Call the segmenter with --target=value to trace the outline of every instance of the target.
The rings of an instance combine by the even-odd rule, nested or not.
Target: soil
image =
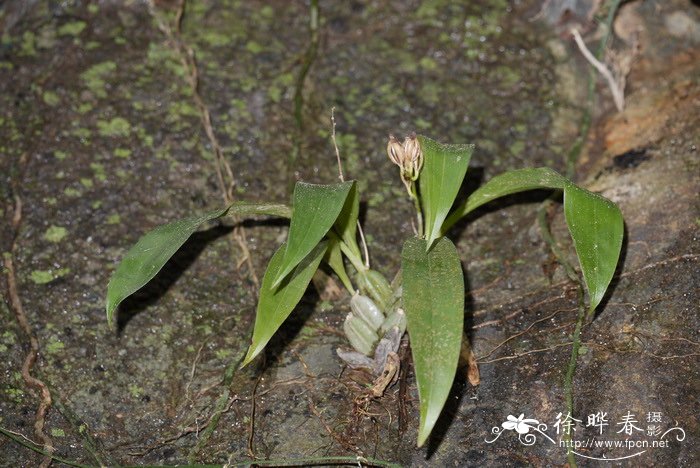
[[[231,235],[231,220],[210,224],[197,233],[151,283],[121,308],[117,332],[107,325],[104,308],[105,287],[120,258],[141,235],[157,225],[221,206],[214,155],[177,49],[158,26],[146,2],[85,1],[43,2],[17,0],[0,3],[0,252],[5,252],[0,307],[0,427],[38,441],[33,429],[40,395],[21,375],[31,341],[18,322],[8,282],[11,259],[19,297],[40,353],[30,373],[48,385],[53,401],[44,426],[58,457],[91,466],[240,462],[354,455],[409,466],[549,466],[566,464],[566,449],[557,443],[556,415],[566,412],[564,384],[577,314],[576,290],[540,235],[536,215],[549,192],[526,193],[488,206],[451,230],[467,275],[467,331],[481,370],[480,386],[472,387],[461,370],[441,419],[427,447],[415,448],[419,404],[409,361],[404,361],[405,376],[380,399],[363,398],[367,378],[347,370],[334,351],[347,343],[338,331],[350,305],[346,294],[332,301],[311,289],[262,358],[240,371],[236,368],[249,343],[256,302],[255,278]],[[212,127],[235,174],[235,197],[242,200],[287,202],[289,181],[331,182],[337,178],[329,112],[335,107],[339,148],[347,177],[360,181],[364,225],[375,268],[391,278],[397,271],[402,240],[411,234],[411,204],[385,152],[386,136],[414,131],[445,142],[477,144],[464,193],[507,169],[542,166],[567,171],[567,154],[590,107],[593,122],[575,166],[574,181],[615,201],[624,213],[626,232],[620,267],[594,321],[584,327],[573,387],[576,440],[652,440],[668,429],[668,446],[644,449],[579,447],[579,466],[609,465],[594,458],[640,455],[616,463],[622,466],[699,466],[700,272],[700,129],[700,11],[694,3],[680,0],[628,2],[610,46],[621,54],[631,54],[628,31],[636,31],[640,47],[627,78],[625,110],[617,113],[605,81],[597,78],[592,107],[587,98],[588,67],[567,30],[575,24],[591,44],[598,44],[594,18],[558,14],[549,3],[546,15],[537,15],[543,2],[321,1],[318,53],[302,86],[301,123],[295,116],[295,86],[310,38],[308,1],[189,0],[179,34],[196,55],[201,97],[211,113]],[[287,234],[285,222],[260,218],[245,223],[254,274],[261,277],[268,259]],[[37,466],[43,458],[7,437],[0,437],[0,466]],[[522,414],[548,426],[531,446],[514,431],[505,431],[491,444],[505,418]],[[548,213],[554,236],[571,263],[577,265],[560,204]],[[173,20],[178,1],[155,1],[158,14]],[[606,412],[609,426],[599,435],[586,416]],[[640,430],[627,437],[620,422],[632,414]],[[12,222],[19,198],[22,218]]]

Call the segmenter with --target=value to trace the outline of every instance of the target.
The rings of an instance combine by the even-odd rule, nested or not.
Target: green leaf
[[[292,211],[290,207],[284,204],[264,203],[234,202],[229,207],[228,215],[236,215],[243,216],[260,215],[273,216],[285,218],[291,218]]]
[[[343,207],[334,224],[334,229],[349,248],[350,247],[359,257],[360,253],[356,238],[358,218],[359,218],[360,199],[357,185],[354,181],[348,194]]]
[[[459,219],[481,206],[499,197],[533,189],[559,189],[564,191],[564,204],[566,221],[574,243],[586,286],[589,293],[589,310],[593,311],[599,304],[603,297],[615,270],[619,258],[623,236],[623,220],[619,209],[616,205],[605,198],[578,187],[556,172],[548,168],[534,168],[510,171],[495,177],[477,190],[458,208],[448,217],[443,226],[443,233],[456,223]]]
[[[283,264],[286,245],[282,245],[273,256],[270,261],[262,281],[251,345],[243,362],[242,366],[248,365],[264,348],[274,334],[284,322],[301,299],[320,263],[326,251],[328,244],[324,241],[319,244],[294,268],[292,273],[284,278],[281,285],[275,287],[272,280],[277,277]]]
[[[441,227],[457,196],[468,167],[471,156],[475,145],[444,145],[423,136],[418,136],[424,158],[424,162],[419,179],[421,203],[424,217],[425,233],[427,241],[427,248],[431,248],[436,239],[441,236]]]
[[[568,180],[556,172],[546,167],[540,168],[530,168],[510,171],[494,177],[470,195],[464,203],[452,212],[443,225],[442,234],[446,233],[458,220],[479,207],[497,198],[524,191],[536,189],[563,189],[568,182]]]
[[[594,311],[601,301],[616,269],[621,249],[624,232],[623,220],[622,215],[617,205],[603,197],[578,187],[569,182],[564,189],[564,207],[566,220],[582,270],[584,279],[589,295],[589,313]]]
[[[142,237],[127,253],[112,275],[108,286],[106,302],[106,310],[108,322],[113,326],[114,318],[114,312],[122,301],[148,283],[187,240],[204,222],[223,216],[227,212],[228,207],[211,211],[200,216],[190,217],[157,227]]]
[[[317,185],[300,182],[296,184],[293,197],[294,203],[288,238],[281,266],[271,286],[277,287],[281,284],[283,279],[309,254],[334,224],[343,207],[349,192],[354,182],[347,182],[329,185]]]
[[[431,250],[427,252],[427,241],[413,238],[406,241],[402,252],[403,298],[420,401],[420,421],[418,439],[418,446],[423,446],[435,424],[449,394],[455,375],[459,358],[463,328],[464,304],[464,278],[457,250],[450,240],[444,237],[439,239]]]
[[[324,259],[326,262],[336,274],[351,295],[355,290],[345,268],[340,247],[340,240],[336,237],[329,239],[329,246],[326,255]]]

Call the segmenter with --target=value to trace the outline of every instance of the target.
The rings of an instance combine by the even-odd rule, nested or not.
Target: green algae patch
[[[81,74],[81,78],[88,89],[96,96],[102,98],[107,98],[105,77],[112,74],[116,71],[117,67],[116,63],[112,61],[107,61],[94,65]]]
[[[86,22],[82,21],[73,21],[75,22],[70,22],[63,25],[59,28],[57,32],[59,36],[78,36],[87,26]]]
[[[55,354],[61,351],[65,348],[65,344],[59,340],[57,339],[52,337],[47,344],[45,348],[48,353],[51,354]]]
[[[42,238],[50,242],[57,243],[61,241],[66,236],[68,232],[66,228],[52,225],[47,229]]]
[[[37,55],[36,45],[36,37],[34,33],[30,31],[25,31],[22,36],[20,48],[20,56],[33,57]]]
[[[60,98],[55,92],[49,91],[45,91],[42,96],[44,103],[52,107],[57,106],[60,102]]]
[[[30,279],[36,284],[44,284],[48,283],[69,273],[71,269],[67,268],[63,268],[56,270],[36,270],[32,271],[30,275]]]
[[[124,137],[129,135],[131,131],[131,124],[125,119],[121,117],[116,117],[108,121],[100,120],[97,122],[98,132],[102,137]]]
[[[70,197],[78,197],[82,195],[82,192],[73,187],[69,187],[63,190],[63,192],[65,196]]]
[[[120,158],[128,158],[131,156],[132,152],[130,149],[122,148],[116,148],[114,151],[114,156]]]
[[[119,214],[113,214],[107,217],[106,223],[109,225],[115,225],[120,223],[121,222],[121,218]]]
[[[106,181],[107,178],[104,166],[103,164],[94,162],[90,164],[90,167],[93,171],[95,175],[95,178],[102,182]]]

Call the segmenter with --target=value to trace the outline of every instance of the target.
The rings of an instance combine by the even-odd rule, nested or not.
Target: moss
[[[36,37],[34,33],[30,31],[25,31],[22,36],[20,50],[19,54],[22,56],[33,57],[37,55],[36,46]]]
[[[124,137],[129,135],[131,131],[131,125],[127,120],[121,117],[116,117],[108,121],[100,120],[97,122],[98,132],[101,136],[108,137]]]
[[[210,46],[217,47],[225,46],[229,44],[232,40],[231,36],[220,32],[213,29],[208,29],[204,28],[200,33],[200,39],[205,43]]]
[[[57,106],[60,102],[60,97],[54,92],[50,91],[46,91],[42,94],[42,98],[44,102],[44,103],[52,107]]]
[[[432,71],[437,69],[438,67],[437,62],[433,59],[427,56],[420,59],[419,64],[422,69]]]
[[[525,148],[525,143],[522,141],[516,141],[510,145],[509,150],[510,151],[512,155],[517,156],[523,153],[523,152]]]
[[[94,185],[93,181],[91,179],[87,178],[82,178],[81,177],[80,182],[85,188],[92,188]]]
[[[71,131],[71,135],[72,135],[78,138],[82,141],[84,142],[88,142],[90,137],[92,136],[92,135],[91,131],[87,128],[81,127],[77,127],[79,128],[75,128]]]
[[[65,196],[71,197],[77,197],[81,196],[82,192],[74,188],[70,187],[66,188],[63,192]]]
[[[254,54],[258,54],[264,50],[264,47],[258,43],[254,41],[249,41],[246,45],[246,49],[250,52]]]
[[[65,348],[65,344],[59,340],[54,337],[52,337],[48,342],[45,347],[45,351],[46,350],[48,354],[54,354],[58,353],[64,349]]]
[[[68,156],[68,155],[66,152],[58,150],[54,151],[54,156],[57,160],[61,161],[65,160]]]
[[[61,241],[66,236],[68,232],[66,228],[58,226],[51,225],[46,231],[43,236],[44,239],[50,242],[57,243]]]
[[[50,282],[65,275],[70,272],[70,268],[64,268],[56,270],[35,270],[30,273],[30,279],[36,284],[45,284]]]
[[[10,400],[15,402],[18,403],[22,403],[23,398],[24,394],[23,390],[16,388],[9,388],[5,390],[5,394],[9,397]]]
[[[106,76],[113,75],[117,68],[116,62],[110,61],[106,61],[101,63],[94,65],[86,71],[81,74],[81,78],[86,86],[95,96],[103,98],[107,97],[105,78]]]
[[[216,357],[221,360],[227,360],[233,353],[233,351],[229,349],[218,349],[215,353]]]
[[[114,156],[120,158],[126,158],[130,157],[132,153],[131,150],[124,148],[116,148],[114,151]]]
[[[51,435],[54,437],[59,437],[57,438],[65,437],[65,433],[63,429],[57,428],[52,428],[51,431]]]
[[[90,167],[93,171],[95,175],[95,178],[102,182],[106,181],[107,177],[105,171],[104,164],[94,162],[90,164]]]
[[[58,36],[78,36],[84,30],[87,25],[84,21],[73,21],[75,22],[70,22],[63,25],[57,30]]]
[[[135,398],[139,398],[144,392],[143,388],[134,383],[128,385],[128,390],[131,396]]]
[[[113,214],[109,216],[108,217],[106,221],[107,224],[112,225],[118,224],[121,222],[121,218],[119,214]]]
[[[76,111],[81,114],[85,114],[91,111],[93,108],[92,104],[85,102],[83,102],[77,107]]]
[[[10,345],[14,345],[16,342],[16,335],[12,332],[8,330],[1,335],[0,336],[0,340],[3,344]]]

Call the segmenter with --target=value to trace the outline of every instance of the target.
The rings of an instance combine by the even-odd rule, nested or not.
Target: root
[[[3,261],[7,280],[7,287],[11,308],[17,321],[30,343],[30,349],[23,362],[21,373],[23,380],[28,387],[34,389],[39,395],[39,405],[35,414],[34,433],[37,439],[41,440],[44,450],[47,454],[40,465],[41,468],[46,468],[51,464],[52,460],[50,456],[54,450],[52,439],[44,431],[46,416],[52,403],[51,393],[47,385],[40,379],[32,376],[31,372],[40,352],[39,342],[32,330],[23,308],[17,285],[15,269],[13,259],[17,244],[17,235],[22,218],[22,202],[20,197],[15,194],[15,204],[13,210],[12,226],[14,233],[10,252],[5,254]]]

